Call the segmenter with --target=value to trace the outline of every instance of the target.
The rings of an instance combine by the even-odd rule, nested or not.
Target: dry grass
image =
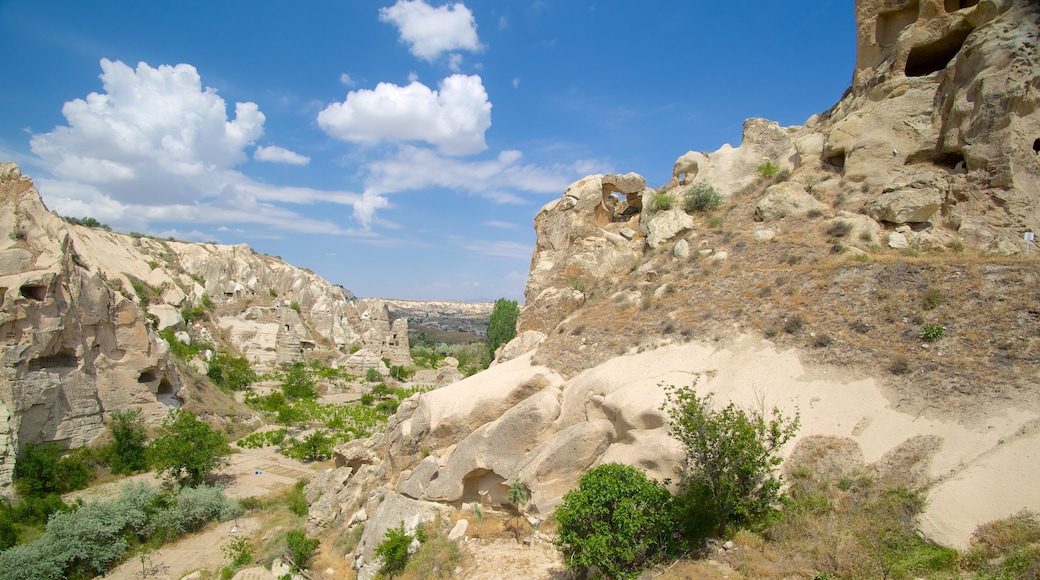
[[[755,223],[741,206],[725,211],[726,229],[709,229],[702,216],[695,216],[695,236],[687,236],[693,248],[704,242],[715,251],[728,251],[729,259],[718,263],[705,259],[678,260],[671,256],[671,246],[645,254],[640,262],[593,282],[584,303],[556,316],[567,318],[566,329],[549,329],[548,338],[536,355],[536,363],[547,365],[569,377],[616,356],[686,340],[710,341],[745,332],[759,333],[786,347],[797,347],[806,361],[848,367],[885,382],[899,404],[957,414],[988,404],[1034,404],[1038,390],[1034,379],[1040,368],[1040,279],[1036,255],[1004,258],[964,251],[919,252],[915,257],[877,246],[867,262],[852,259],[850,254],[831,254],[832,242],[818,221],[792,216],[769,224]],[[944,325],[944,338],[933,345],[924,345],[919,335],[925,325]],[[772,242],[755,242],[750,234],[765,227],[778,232]],[[844,237],[846,244],[867,248],[866,241]],[[788,325],[792,317],[801,317],[802,326]],[[664,286],[668,290],[651,299],[652,292]]]

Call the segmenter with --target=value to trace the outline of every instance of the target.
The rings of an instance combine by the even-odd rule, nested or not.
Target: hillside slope
[[[929,539],[963,548],[977,524],[1040,506],[1036,485],[1040,439],[1040,319],[1037,308],[1037,251],[1024,256],[1023,233],[1040,228],[1040,158],[1032,145],[1040,135],[1040,7],[1025,1],[860,0],[856,5],[858,53],[853,85],[837,105],[800,126],[783,128],[762,118],[747,121],[741,146],[679,156],[667,185],[651,190],[640,175],[593,175],[574,183],[535,217],[536,242],[518,338],[488,371],[404,402],[384,435],[339,448],[339,468],[312,486],[312,527],[367,524],[355,558],[363,578],[372,576],[371,550],[400,514],[433,518],[438,505],[504,501],[509,481],[518,480],[532,493],[527,516],[536,521],[546,517],[587,468],[613,460],[637,465],[658,478],[674,477],[680,449],[667,433],[661,384],[697,384],[698,391],[750,407],[774,406],[802,416],[802,428],[786,455],[817,435],[841,440],[848,464],[870,463],[928,489],[928,507],[919,525]]]

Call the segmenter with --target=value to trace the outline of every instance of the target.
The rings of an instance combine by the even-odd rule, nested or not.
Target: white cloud
[[[372,90],[365,89],[349,92],[345,101],[329,104],[318,116],[319,126],[330,135],[345,141],[373,144],[383,141],[424,141],[438,147],[441,152],[451,155],[463,155],[477,153],[486,149],[484,134],[491,124],[491,104],[480,77],[457,74],[444,78],[437,92],[418,82],[403,86],[381,82]]]
[[[517,228],[517,224],[509,222],[497,221],[489,221],[484,223],[484,225],[501,229],[507,229],[512,230]]]
[[[463,55],[457,53],[453,53],[449,55],[449,61],[448,66],[451,71],[456,72],[460,72],[463,59]]]
[[[69,126],[58,126],[51,132],[34,135],[30,141],[31,149],[58,178],[102,187],[117,200],[147,204],[191,201],[220,186],[218,174],[247,159],[244,149],[262,135],[265,118],[254,102],[235,103],[235,120],[228,120],[225,102],[212,87],[203,89],[196,68],[186,64],[153,68],[142,62],[134,70],[121,62],[101,59],[103,93],[90,93],[86,98],[66,102],[62,110]]]
[[[265,147],[259,145],[254,153],[254,159],[261,161],[290,164],[295,165],[306,165],[310,162],[310,158],[281,147],[275,146]]]
[[[340,81],[342,85],[349,86],[354,86],[358,83],[347,73],[341,73],[340,77]]]
[[[371,194],[367,192],[361,198],[353,204],[354,210],[354,217],[363,227],[367,229],[374,218],[376,209],[386,208],[389,204],[387,199],[376,194]]]
[[[407,78],[410,84],[411,83],[418,82],[419,80],[419,75],[415,72],[413,71],[408,74]]]
[[[512,86],[517,89],[520,83],[520,78],[518,77],[514,77],[512,81]]]
[[[443,156],[424,148],[408,146],[401,148],[395,156],[368,163],[364,169],[366,173],[364,199],[355,204],[355,216],[366,228],[378,208],[377,199],[388,205],[385,195],[401,192],[442,188],[480,196],[501,204],[529,204],[528,194],[560,194],[573,181],[585,175],[602,171],[605,166],[601,161],[581,160],[569,165],[557,164],[548,167],[522,163],[522,152],[513,150],[503,151],[494,159],[479,161],[469,161]]]
[[[481,255],[494,257],[514,259],[529,259],[533,249],[531,244],[527,244],[515,242],[484,240],[475,240],[461,243],[460,246],[468,251]]]
[[[380,20],[394,24],[398,29],[401,41],[407,43],[410,51],[414,56],[431,62],[444,53],[459,50],[478,52],[483,49],[478,38],[474,16],[470,10],[461,2],[436,8],[432,7],[423,0],[399,0],[394,5],[380,9]]]
[[[150,222],[181,221],[204,224],[261,224],[285,231],[348,233],[331,221],[311,220],[277,204],[310,204],[320,202],[351,205],[362,197],[352,192],[276,186],[256,182],[232,167],[247,159],[246,150],[262,134],[265,118],[255,103],[236,103],[234,119],[228,120],[226,103],[213,88],[203,88],[198,72],[189,64],[153,67],[140,62],[135,70],[119,61],[101,60],[103,92],[65,103],[62,111],[68,124],[31,137],[30,146],[40,165],[54,176],[38,178],[39,188],[49,206],[66,215],[89,215],[125,230],[147,231]],[[288,162],[306,162],[307,158],[279,147],[260,147],[255,158]]]

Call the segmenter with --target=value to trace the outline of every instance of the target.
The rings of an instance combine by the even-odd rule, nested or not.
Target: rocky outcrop
[[[119,290],[115,280],[91,265],[87,245],[75,229],[47,211],[31,182],[11,163],[0,165],[0,228],[7,233],[0,240],[3,269],[0,273],[0,355],[4,364],[0,383],[0,493],[8,488],[16,450],[26,442],[55,441],[67,448],[86,445],[104,432],[103,416],[106,412],[133,407],[142,408],[149,419],[161,416],[180,388],[180,380],[168,356],[168,345],[154,335],[141,308]]]
[[[174,328],[187,339],[212,337],[216,329],[260,372],[302,359],[310,348],[343,354],[350,346],[365,346],[382,368],[382,357],[402,366],[410,365],[406,319],[390,325],[387,308],[380,300],[359,300],[314,274],[239,245],[198,244],[116,233],[69,223],[47,210],[32,183],[13,163],[0,164],[0,229],[7,233],[0,240],[0,350],[4,371],[0,381],[0,494],[8,488],[17,450],[27,442],[55,441],[68,448],[86,445],[105,432],[105,414],[132,407],[142,408],[148,421],[157,421],[182,400],[181,380],[169,354],[169,345],[155,333],[159,329]],[[185,325],[181,310],[210,302],[212,326]]]

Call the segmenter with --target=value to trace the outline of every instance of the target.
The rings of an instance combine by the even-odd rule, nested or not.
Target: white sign
[[[1024,239],[1027,241],[1032,241],[1036,238],[1034,232],[1025,232],[1024,235]]]

